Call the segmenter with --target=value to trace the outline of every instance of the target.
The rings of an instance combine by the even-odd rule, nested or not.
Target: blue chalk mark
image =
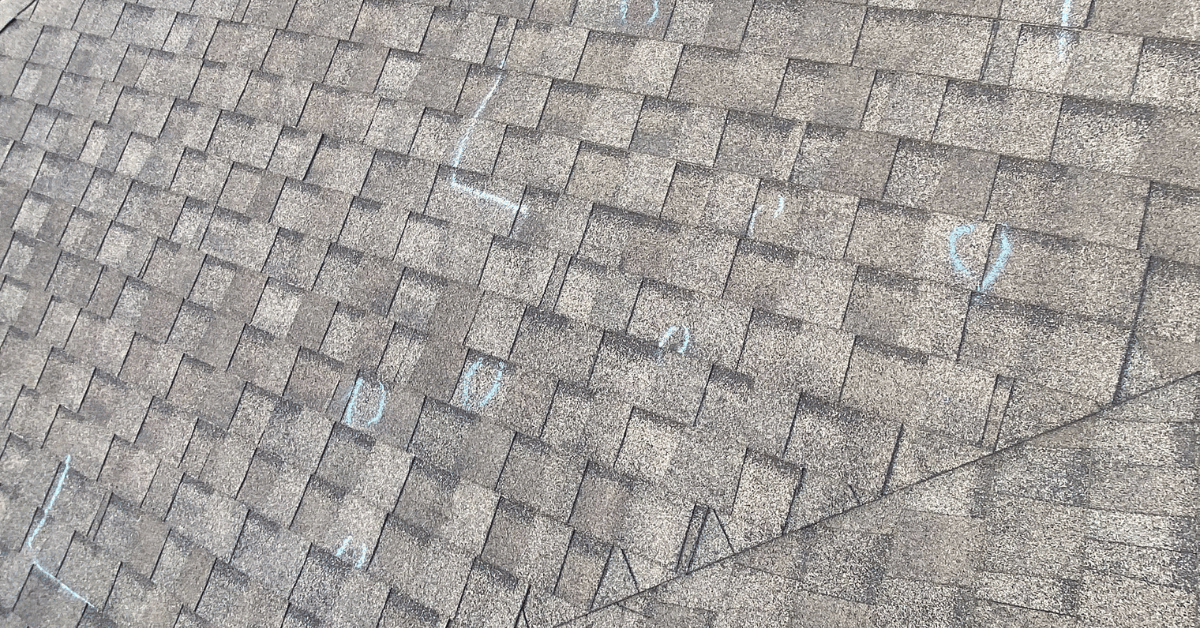
[[[956,272],[964,277],[969,278],[973,273],[962,261],[958,254],[957,245],[958,240],[963,236],[972,233],[975,229],[974,225],[964,225],[955,228],[951,233],[948,239],[950,260]]]
[[[357,377],[353,391],[350,394],[350,399],[344,411],[344,424],[354,427],[353,415],[364,381],[361,377]],[[386,389],[382,382],[379,382],[380,397],[374,415],[367,421],[366,425],[369,426],[373,425],[381,419],[386,403],[387,396]]]
[[[619,7],[620,11],[620,21],[623,23],[627,21],[628,5],[628,0],[621,0]],[[653,0],[653,9],[650,17],[646,20],[645,24],[649,24],[655,21],[659,14],[659,0]]]
[[[487,201],[495,203],[515,213],[525,214],[524,209],[518,204],[492,193],[460,183],[457,178],[457,171],[474,128],[490,99],[494,96],[503,77],[503,73],[499,72],[496,77],[489,91],[481,101],[468,124],[465,132],[459,142],[451,165],[450,184],[453,189],[466,193]],[[507,53],[498,66],[503,69],[506,63]]]
[[[981,282],[979,290],[985,293],[995,281],[1006,264],[1011,254],[1012,250],[1011,244],[1007,234],[1007,225],[1000,225],[1000,241],[1001,247],[995,262],[992,266],[987,274]]]
[[[348,425],[352,425],[352,416],[363,382],[362,378],[360,376],[356,381],[350,400],[345,409],[344,414],[344,422]]]
[[[756,205],[754,209],[751,214],[749,223],[747,233],[750,238],[754,238],[754,229],[757,217],[760,210],[762,209],[761,205]]]
[[[360,555],[358,560],[356,561],[355,566],[356,569],[361,569],[365,563],[367,555],[367,547],[365,543],[360,543]]]
[[[464,375],[462,389],[460,397],[460,404],[464,409],[471,410],[473,406],[470,402],[470,390],[472,379],[485,359],[481,355],[468,369]],[[501,386],[503,379],[505,363],[500,361],[493,375],[492,383],[489,389],[474,407],[475,411],[480,411],[495,397]]]
[[[367,556],[367,548],[366,544],[360,542],[359,547],[359,556],[354,566],[356,569],[360,569],[365,563]],[[352,539],[352,535],[348,535],[343,540],[335,553],[335,557],[342,558],[349,544]]]
[[[1066,30],[1060,30],[1058,37],[1058,60],[1061,62],[1065,60],[1066,50],[1068,41],[1068,34]],[[1060,28],[1065,29],[1069,23],[1069,15],[1071,10],[1072,0],[1063,0],[1060,22]]]
[[[52,580],[62,589],[77,599],[83,602],[90,607],[94,606],[84,597],[72,589],[51,573],[41,566],[39,562],[35,559],[31,564],[46,576]]]
[[[778,198],[778,203],[773,215],[774,218],[778,218],[782,212],[784,208],[784,199],[781,194]]]
[[[681,329],[679,326],[672,325],[660,338],[658,345],[659,349],[658,360],[662,358],[667,344],[674,334]],[[683,341],[676,351],[679,355],[685,353],[690,343],[690,329],[685,325],[682,326],[683,336]]]
[[[368,427],[376,423],[381,419],[386,402],[387,396],[386,387],[380,382],[378,383],[380,390],[380,400],[377,406],[376,412],[373,416],[367,423]]]
[[[978,292],[986,292],[996,281],[1012,253],[1011,243],[1009,239],[1007,225],[999,224],[1000,240],[1000,250],[994,262],[978,285]],[[972,233],[976,228],[972,225],[962,225],[954,229],[948,237],[949,257],[952,265],[957,273],[967,279],[973,278],[974,274],[963,262],[958,254],[957,243],[962,236]]]
[[[40,520],[33,530],[27,541],[27,547],[32,549],[34,540],[45,524],[50,511],[53,507],[62,489],[63,483],[69,470],[71,457],[69,453],[65,458],[64,466],[60,474],[50,498],[48,505],[43,509],[43,513]]]

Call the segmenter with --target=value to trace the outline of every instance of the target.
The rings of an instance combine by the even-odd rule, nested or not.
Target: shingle
[[[526,304],[511,300],[492,293],[485,293],[475,311],[475,317],[465,340],[465,344],[486,353],[503,358],[507,357],[516,337]]]
[[[231,556],[246,515],[246,507],[235,501],[212,493],[212,489],[191,478],[185,478],[179,487],[167,519],[169,523],[219,557]]]
[[[873,8],[867,12],[860,41],[854,56],[856,65],[938,75],[967,80],[977,79],[980,75],[991,34],[992,21],[920,11]]]
[[[579,145],[578,141],[545,132],[517,127],[507,127],[495,169],[496,176],[530,184],[546,190],[563,191],[566,187]]]
[[[726,130],[719,149],[716,164],[718,168],[759,176],[786,179],[789,175],[804,136],[804,125],[781,118],[738,112],[730,112],[726,121]]]
[[[444,110],[453,110],[458,101],[469,67],[467,62],[393,50],[387,56],[376,90],[378,95],[385,98],[401,99]]]
[[[1133,249],[1136,245],[1146,201],[1146,185],[1144,181],[1103,173],[1002,157],[988,208],[988,219],[1063,237],[1092,240],[1102,244]],[[1085,228],[1076,219],[1083,214],[1104,217]]]
[[[164,44],[164,51],[196,57],[202,57],[213,37],[218,20],[217,16],[191,14],[191,12],[200,13],[204,11],[203,7],[188,7],[189,13],[181,13],[177,14],[171,30]]]
[[[757,193],[758,181],[755,177],[682,163],[677,164],[668,195],[663,207],[662,218],[690,226],[697,226],[740,235],[745,229],[752,210],[750,199]]]
[[[943,107],[933,139],[937,142],[1032,159],[1045,159],[1050,155],[1051,141],[1057,143],[1063,139],[1061,134],[1054,138],[1061,98],[1046,94],[952,81],[948,86]],[[1054,158],[1059,159],[1057,150]]]
[[[1075,5],[1067,5],[1067,23],[1062,25],[1062,5],[1052,0],[1018,0],[1010,3],[1004,3],[1001,14],[1006,19],[1038,24],[1049,24],[1059,26],[1082,27],[1087,21],[1089,10]]]
[[[789,61],[783,80],[774,113],[778,116],[798,120],[808,120],[850,128],[858,127],[862,120],[875,73],[862,69],[850,66],[793,59]]]
[[[53,26],[44,26],[39,37],[38,41],[28,59],[31,62],[55,67],[61,69],[65,69],[79,36],[76,32],[63,28],[57,28]]]
[[[259,26],[222,20],[218,24],[205,56],[208,60],[222,63],[226,63],[253,70],[260,67],[266,55],[274,33],[272,29]]]
[[[169,591],[188,608],[194,608],[202,595],[209,575],[214,563],[214,557],[198,545],[172,530],[167,536],[165,544],[156,564],[152,579],[157,585]]]
[[[245,326],[230,361],[230,372],[275,394],[282,395],[299,348],[293,343],[277,338],[252,326]]]
[[[748,52],[826,62],[848,64],[853,56],[863,18],[863,8],[819,0],[804,0],[800,2],[785,0],[771,0],[767,2],[756,2],[747,27],[743,46]]]
[[[1060,127],[1054,143],[1053,159],[1057,162],[1104,170],[1120,174],[1130,174],[1135,172],[1155,117],[1155,111],[1148,106],[1128,105],[1068,98],[1063,103]]]
[[[440,220],[413,214],[409,218],[395,260],[400,263],[429,273],[440,274],[452,280],[473,284],[477,283],[483,267],[485,252],[490,245],[490,236]]]
[[[214,564],[208,582],[196,607],[197,614],[212,624],[238,624],[258,621],[274,625],[281,625],[287,609],[287,600],[274,594],[242,572],[232,567],[223,559]]]
[[[280,229],[276,234],[275,241],[263,270],[266,274],[297,286],[310,288],[315,281],[329,244],[326,240],[287,229]],[[320,329],[319,334],[323,334],[324,329]]]
[[[589,35],[575,79],[580,82],[644,94],[667,97],[682,48],[677,44],[592,31]]]
[[[300,79],[294,79],[256,71],[251,73],[237,106],[237,111],[261,120],[274,122],[280,125],[297,126],[310,95],[310,83]],[[265,158],[262,165],[257,167],[265,167]],[[227,117],[223,111],[222,118]]]
[[[1189,189],[1155,183],[1151,185],[1142,244],[1147,252],[1195,265],[1200,265],[1200,257],[1195,248],[1189,245],[1200,231],[1196,210],[1190,209],[1200,205],[1200,193]]]
[[[422,53],[432,56],[449,58],[476,63],[482,63],[487,52],[496,23],[496,18],[485,13],[463,11],[437,7],[433,12],[421,46]]]
[[[322,136],[317,133],[302,130],[291,127],[283,127],[267,168],[271,171],[295,179],[303,179],[309,169],[311,162]],[[255,178],[254,175],[246,174],[247,179]],[[235,164],[234,173],[238,171],[239,166]],[[281,186],[284,182],[280,180],[276,183]],[[265,182],[270,177],[262,177]],[[226,189],[231,187],[227,182]],[[272,205],[275,199],[271,199]]]
[[[325,77],[325,83],[345,89],[364,92],[371,92],[375,89],[388,54],[388,49],[381,46],[343,41],[339,42]]]
[[[992,197],[993,180],[997,177],[998,158],[994,155],[922,142],[900,140],[884,196],[885,201],[942,213],[959,215],[968,218],[979,218],[983,216]]]
[[[137,87],[155,93],[169,95],[184,99],[191,93],[201,68],[201,60],[197,58],[190,58],[152,50],[137,80]]]
[[[161,48],[165,41],[175,17],[175,11],[159,9],[137,5],[126,5],[112,37],[117,40],[149,48]]]
[[[140,511],[137,505],[116,498],[109,500],[101,523],[96,533],[96,542],[125,566],[132,569],[143,578],[149,578],[163,549],[169,528],[156,518]]]
[[[1148,38],[1143,47],[1133,94],[1133,101],[1177,108],[1195,112],[1200,110],[1200,100],[1189,85],[1194,84],[1200,71],[1200,46]]]
[[[347,368],[342,364],[307,348],[302,348],[298,353],[292,374],[288,381],[285,397],[318,411],[324,411],[329,404],[339,379],[346,374]],[[310,415],[302,419],[302,425],[309,427],[313,431],[317,429],[315,421]],[[295,420],[294,415],[300,415],[299,410],[288,411],[288,416]],[[298,436],[286,434],[280,437],[295,440]],[[315,467],[316,459],[312,458],[309,462]],[[311,457],[314,452],[308,451]]]
[[[291,14],[295,6],[295,0],[251,0],[245,5],[238,4],[225,8],[218,17],[229,19],[231,13],[235,17],[241,15],[240,21],[273,29],[285,29]],[[209,0],[215,2],[229,2],[229,0]]]
[[[140,385],[158,394],[166,394],[170,387],[171,381],[175,374],[182,354],[180,350],[156,342],[147,338],[135,335],[121,373],[123,380]],[[136,430],[124,437],[131,438],[136,437]]]
[[[205,59],[189,97],[191,101],[223,109],[232,109],[237,105],[250,75],[250,71],[231,62],[224,63]]]
[[[965,338],[961,353],[964,363],[992,369],[1011,376],[1035,379],[1044,385],[1096,400],[1107,400],[1114,391],[1117,375],[1123,355],[1127,332],[1110,324],[1077,319],[1045,310],[1001,300],[976,298],[968,315]]]
[[[935,283],[910,279],[900,275],[864,268],[858,272],[842,326],[845,330],[870,337],[891,345],[944,356],[957,354],[969,296],[966,291]]]
[[[723,110],[650,97],[644,100],[636,131],[630,145],[632,150],[694,163],[711,166],[714,162],[724,128],[725,114]]]
[[[339,39],[349,39],[363,0],[338,0],[333,3],[310,0],[298,0],[288,22],[288,29]]]
[[[50,67],[27,63],[24,68],[18,81],[12,92],[13,97],[43,105],[51,104],[57,84],[62,76],[62,71]]]
[[[927,140],[931,138],[937,121],[946,89],[947,81],[941,78],[889,71],[878,71],[876,76],[862,124],[863,130],[883,132]]]
[[[1134,252],[1067,240],[1009,229],[1006,236],[1013,244],[1013,255],[999,276],[993,289],[997,296],[1048,307],[1058,311],[1101,320],[1123,327],[1130,326],[1139,297],[1146,260]]]
[[[483,66],[472,65],[469,69],[457,109],[460,114],[508,124],[532,128],[537,126],[551,85],[549,78],[521,72],[507,71],[500,72]]]
[[[419,5],[389,3],[378,0],[366,0],[362,5],[351,39],[356,42],[364,42],[412,52],[419,50],[431,17],[433,8]]]
[[[1140,176],[1178,185],[1200,188],[1200,163],[1192,158],[1191,147],[1200,141],[1200,114],[1162,109],[1157,113],[1151,126],[1146,147],[1140,158],[1136,173]]]
[[[897,139],[886,134],[855,131],[809,124],[791,175],[791,181],[803,185],[869,198],[882,198],[897,146]]]
[[[529,72],[558,79],[572,79],[579,64],[588,35],[586,30],[565,25],[551,23],[522,21],[517,24],[510,47],[508,59],[508,67],[518,71]]]
[[[1024,25],[1021,29],[1017,43],[1011,83],[1014,87],[1071,94],[1085,97],[1124,100],[1130,94],[1138,64],[1140,42],[1137,38],[1090,31],[1070,32],[1053,28]]]
[[[383,317],[383,313],[368,312],[345,305],[338,305],[330,322],[319,350],[326,355],[349,366],[355,366],[363,370],[370,370],[379,365],[379,361],[383,356],[384,344],[391,333],[392,322]]]
[[[673,563],[678,555],[678,539],[682,538],[687,528],[691,507],[635,479],[591,465],[585,475],[570,523],[578,530],[605,541],[618,543],[632,553],[663,565]],[[635,512],[644,513],[644,516],[629,516]]]
[[[178,143],[190,148],[202,151],[208,146],[211,136],[220,114],[220,110],[216,108],[182,100],[177,100],[168,117],[159,139],[167,143]],[[227,108],[233,107],[231,102]]]
[[[228,111],[222,111],[217,121],[209,147],[209,152],[259,168],[266,168],[279,136],[281,127],[279,123]]]
[[[317,149],[306,177],[306,181],[322,187],[354,195],[360,192],[373,158],[373,152],[370,148],[324,136]]]
[[[772,113],[781,86],[787,61],[777,58],[745,53],[733,53],[723,50],[693,46],[686,46],[682,54],[671,92],[673,98],[724,108],[765,113]]]
[[[424,107],[410,102],[380,99],[369,129],[364,140],[367,145],[396,152],[402,154],[409,151],[421,120]]]
[[[320,82],[326,74],[338,43],[335,39],[302,33],[282,30],[276,32],[262,65],[263,70],[282,77],[298,79],[309,82]]]
[[[753,6],[753,1],[741,0],[734,2],[716,2],[712,0],[703,0],[691,2],[681,2],[674,5],[666,38],[671,40],[729,49],[738,49]]]
[[[854,280],[855,268],[851,263],[823,259],[767,245],[744,242],[739,245],[730,274],[725,296],[756,309],[761,309],[836,328],[841,324]]]
[[[557,80],[552,85],[540,123],[542,128],[563,135],[619,148],[627,147],[634,132],[643,100],[643,96],[612,89]]]
[[[277,204],[271,218],[271,222],[283,228],[297,231],[325,240],[335,239],[343,223],[350,204],[350,194],[322,188],[313,184],[296,181],[289,179],[285,183]]]

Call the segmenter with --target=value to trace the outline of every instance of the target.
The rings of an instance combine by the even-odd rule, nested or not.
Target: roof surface
[[[1200,92],[1200,5],[1182,0],[425,0],[36,0],[1,2],[0,110],[0,626],[284,626],[709,627],[1196,626],[1200,480]]]

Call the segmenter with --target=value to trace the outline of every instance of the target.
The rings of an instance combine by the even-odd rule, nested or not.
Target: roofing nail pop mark
[[[353,427],[353,415],[364,381],[360,376],[356,381],[354,389],[350,395],[350,399],[344,412],[344,423]],[[379,384],[380,398],[377,404],[375,412],[371,419],[367,421],[366,426],[370,426],[376,423],[381,419],[386,403],[387,395],[386,388],[381,381]]]
[[[518,204],[492,193],[460,183],[457,179],[457,171],[474,128],[487,104],[495,94],[503,77],[503,72],[498,72],[490,89],[478,106],[468,124],[463,136],[457,145],[456,152],[451,164],[452,168],[449,179],[452,188],[499,205],[516,213],[524,213],[524,209]],[[506,63],[507,53],[498,66],[502,70]]]
[[[485,359],[480,355],[465,374],[460,397],[460,405],[467,410],[472,410],[472,405],[470,401],[470,390],[472,379]],[[496,370],[493,375],[491,387],[474,407],[476,411],[482,410],[496,395],[503,381],[504,369],[506,365],[504,362],[499,362]]]
[[[1008,226],[1000,223],[999,227],[1000,241],[1000,250],[995,261],[978,285],[978,292],[986,292],[995,282],[1008,261],[1012,251],[1011,243],[1008,237]],[[976,228],[972,225],[962,225],[954,229],[948,237],[949,255],[950,261],[955,271],[961,276],[968,279],[972,278],[974,274],[963,262],[958,254],[957,243],[962,236],[972,233]]]

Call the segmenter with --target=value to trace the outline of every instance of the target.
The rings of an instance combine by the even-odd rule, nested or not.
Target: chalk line
[[[452,188],[484,200],[495,203],[515,213],[525,214],[524,209],[518,204],[492,193],[459,182],[457,178],[457,172],[475,126],[488,103],[495,94],[503,77],[502,71],[497,73],[490,89],[478,106],[469,122],[463,135],[459,142],[451,165],[450,184]],[[503,70],[507,59],[507,52],[499,64],[499,68]]]
[[[43,513],[40,520],[33,530],[27,541],[27,548],[32,549],[34,540],[45,524],[50,511],[53,507],[62,489],[63,484],[70,465],[71,456],[69,454],[65,457],[64,466],[59,476],[47,506],[43,509]]]
[[[1068,43],[1068,33],[1064,30],[1060,30],[1058,37],[1058,60],[1061,62],[1065,60],[1066,54],[1066,50]],[[1069,18],[1072,4],[1072,0],[1063,0],[1060,22],[1061,29],[1067,29],[1069,22]]]

